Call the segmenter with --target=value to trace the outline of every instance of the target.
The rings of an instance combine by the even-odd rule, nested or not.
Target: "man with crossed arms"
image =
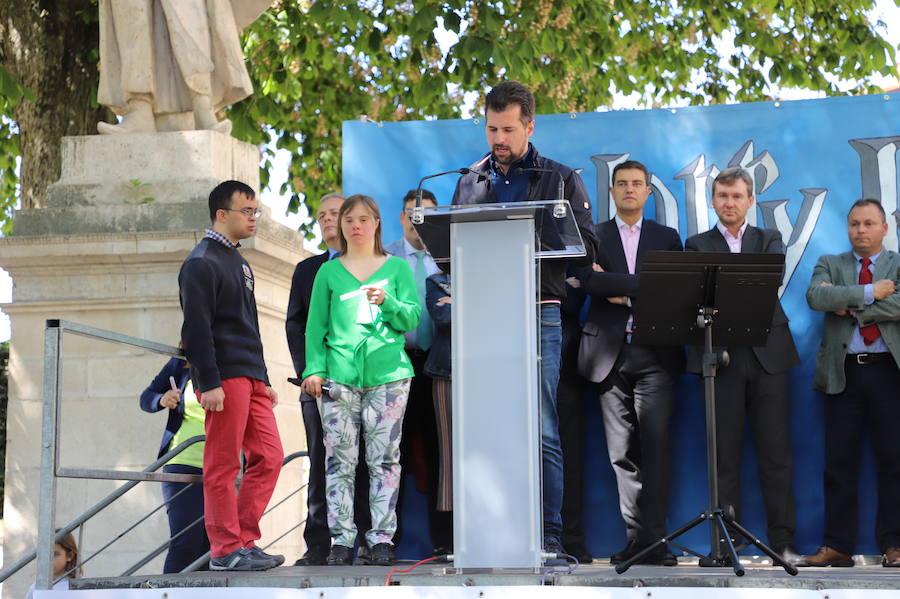
[[[900,462],[896,458],[894,441],[900,421],[900,298],[894,283],[900,279],[900,255],[884,248],[883,241],[888,231],[884,207],[875,199],[862,199],[854,203],[848,215],[848,235],[853,250],[837,255],[824,255],[817,261],[806,297],[811,308],[825,313],[822,341],[817,355],[814,388],[825,393],[825,469],[824,473],[825,523],[824,543],[815,555],[805,557],[797,566],[852,566],[857,530],[859,467],[864,428],[868,413],[878,473],[878,510],[876,524],[876,539],[883,553],[882,566],[900,568]]]
[[[629,559],[664,535],[668,497],[668,436],[672,405],[673,380],[684,370],[684,348],[632,344],[631,337],[633,323],[632,304],[637,298],[641,266],[645,252],[655,250],[682,251],[682,245],[678,231],[643,217],[643,210],[651,192],[648,169],[641,163],[629,159],[613,169],[611,192],[616,208],[616,217],[595,226],[594,266],[580,271],[572,285],[581,288],[592,297],[578,355],[578,371],[585,379],[599,384],[599,395],[610,461],[616,476],[621,514],[626,524],[627,546],[609,559],[615,565]],[[642,558],[642,564],[675,566],[676,557],[664,546]]]

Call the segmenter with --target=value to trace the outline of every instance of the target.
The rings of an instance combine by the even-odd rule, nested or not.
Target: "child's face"
[[[58,578],[64,574],[66,570],[66,565],[70,558],[70,552],[62,547],[60,544],[56,544],[54,549],[53,558],[53,571],[54,579]]]

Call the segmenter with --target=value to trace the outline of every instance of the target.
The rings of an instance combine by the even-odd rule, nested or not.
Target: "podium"
[[[484,204],[428,208],[416,230],[437,263],[452,270],[452,410],[454,537],[453,566],[458,569],[513,568],[535,569],[541,567],[543,538],[541,488],[541,451],[537,311],[537,275],[542,259],[585,256],[584,243],[567,202],[542,201],[501,204]]]

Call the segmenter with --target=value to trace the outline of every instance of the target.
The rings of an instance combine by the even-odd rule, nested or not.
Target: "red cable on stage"
[[[435,556],[420,561],[414,564],[410,567],[406,569],[394,569],[390,570],[386,578],[385,585],[383,586],[389,586],[392,577],[394,573],[405,574],[410,572],[420,565],[425,563],[443,558],[445,556]]]

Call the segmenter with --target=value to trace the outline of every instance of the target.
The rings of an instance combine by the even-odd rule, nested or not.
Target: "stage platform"
[[[406,575],[393,574],[390,584],[404,587],[433,588],[426,596],[442,596],[435,587],[476,587],[482,589],[508,587],[581,587],[632,590],[641,588],[694,589],[766,589],[803,592],[849,589],[890,591],[900,597],[900,569],[884,568],[879,565],[858,566],[850,568],[802,568],[797,576],[789,576],[781,568],[747,563],[745,576],[737,577],[730,568],[701,568],[695,565],[680,565],[676,567],[635,566],[620,576],[605,560],[581,565],[572,573],[540,573],[517,571],[479,571],[459,573],[444,564],[425,563]],[[154,589],[219,588],[220,594],[227,587],[237,589],[332,589],[354,587],[383,587],[391,568],[370,566],[322,566],[318,567],[282,567],[265,572],[201,572],[186,574],[108,578],[85,578],[72,581],[71,590],[104,589]],[[401,563],[396,568],[408,568],[412,563]],[[619,593],[607,593],[596,596],[613,597]],[[336,596],[332,593],[319,593],[319,597]],[[265,592],[254,595],[260,599],[268,596]]]

